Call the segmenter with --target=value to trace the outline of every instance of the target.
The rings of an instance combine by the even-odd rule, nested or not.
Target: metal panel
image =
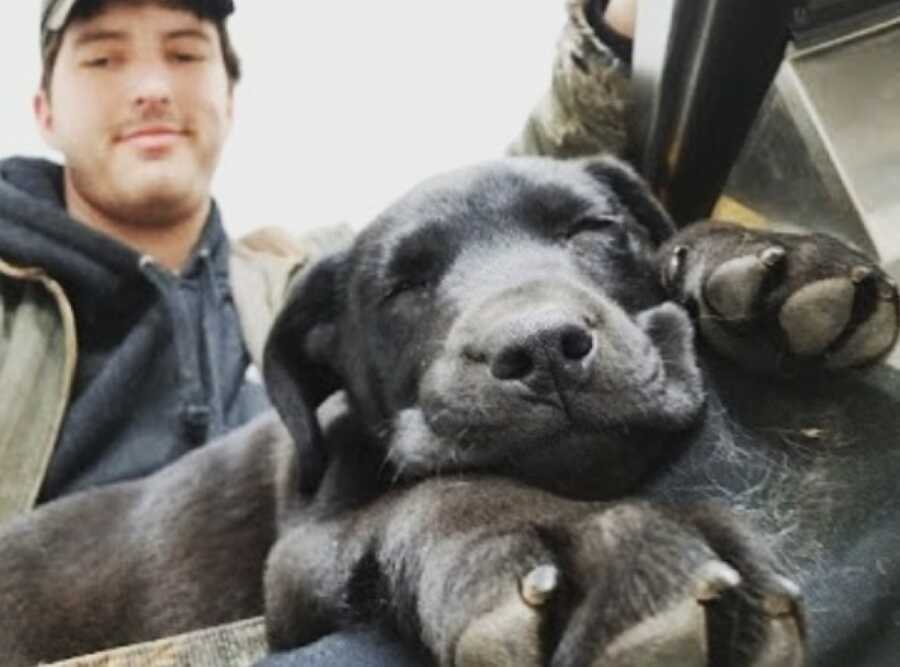
[[[790,60],[784,74],[784,89],[797,98],[810,118],[812,129],[835,165],[845,188],[861,217],[865,228],[884,260],[892,261],[900,257],[900,17],[893,21],[816,50],[799,54]]]
[[[800,44],[807,44],[816,41],[829,34],[849,30],[862,25],[880,22],[886,15],[895,13],[900,3],[896,0],[807,0],[794,11],[792,27],[795,38]]]
[[[811,122],[806,107],[784,88],[783,79],[779,76],[777,89],[773,89],[763,105],[756,123],[730,176],[725,192],[728,198],[735,200],[774,227],[815,230],[834,234],[873,254],[875,248],[828,152]],[[716,216],[746,223],[746,213],[736,219],[718,207]]]

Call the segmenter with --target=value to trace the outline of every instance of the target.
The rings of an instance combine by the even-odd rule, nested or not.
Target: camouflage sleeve
[[[629,92],[629,66],[622,57],[623,43],[610,38],[609,31],[596,30],[588,19],[586,11],[588,0],[566,0],[567,22],[560,37],[550,88],[531,113],[520,136],[508,149],[511,155],[544,155],[558,157],[573,157],[607,152],[622,156],[626,148],[625,107]]]

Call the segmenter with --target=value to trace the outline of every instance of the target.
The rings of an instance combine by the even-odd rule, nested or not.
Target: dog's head
[[[316,406],[337,389],[345,389],[354,409],[399,475],[422,475],[451,470],[490,470],[515,476],[564,493],[597,497],[620,493],[645,472],[676,434],[690,426],[702,408],[703,392],[695,362],[692,326],[683,311],[663,299],[654,268],[653,253],[674,230],[668,217],[629,168],[609,159],[570,163],[519,158],[469,168],[427,181],[386,210],[346,251],[324,259],[310,269],[295,288],[273,328],[266,350],[265,374],[270,395],[297,442],[303,488],[310,492],[320,481],[328,456],[314,416]]]

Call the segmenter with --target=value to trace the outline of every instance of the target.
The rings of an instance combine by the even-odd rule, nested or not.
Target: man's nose
[[[592,332],[582,319],[560,312],[551,312],[505,322],[493,331],[489,363],[492,377],[503,382],[520,381],[538,393],[547,393],[578,386],[590,375],[590,366],[596,354],[596,348]]]
[[[161,106],[166,107],[172,102],[172,86],[169,75],[163,64],[148,64],[139,67],[135,73],[135,78],[132,90],[132,103],[136,106],[142,108]]]

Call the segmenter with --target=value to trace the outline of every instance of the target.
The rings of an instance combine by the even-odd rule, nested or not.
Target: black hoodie
[[[14,265],[40,267],[61,284],[73,306],[78,338],[78,358],[71,398],[40,497],[41,503],[85,487],[147,475],[214,437],[239,426],[269,406],[261,383],[247,379],[250,359],[242,339],[237,314],[231,296],[228,266],[229,244],[215,204],[184,271],[176,275],[128,247],[73,220],[66,214],[62,191],[62,167],[43,160],[13,158],[0,162],[0,257]]]

